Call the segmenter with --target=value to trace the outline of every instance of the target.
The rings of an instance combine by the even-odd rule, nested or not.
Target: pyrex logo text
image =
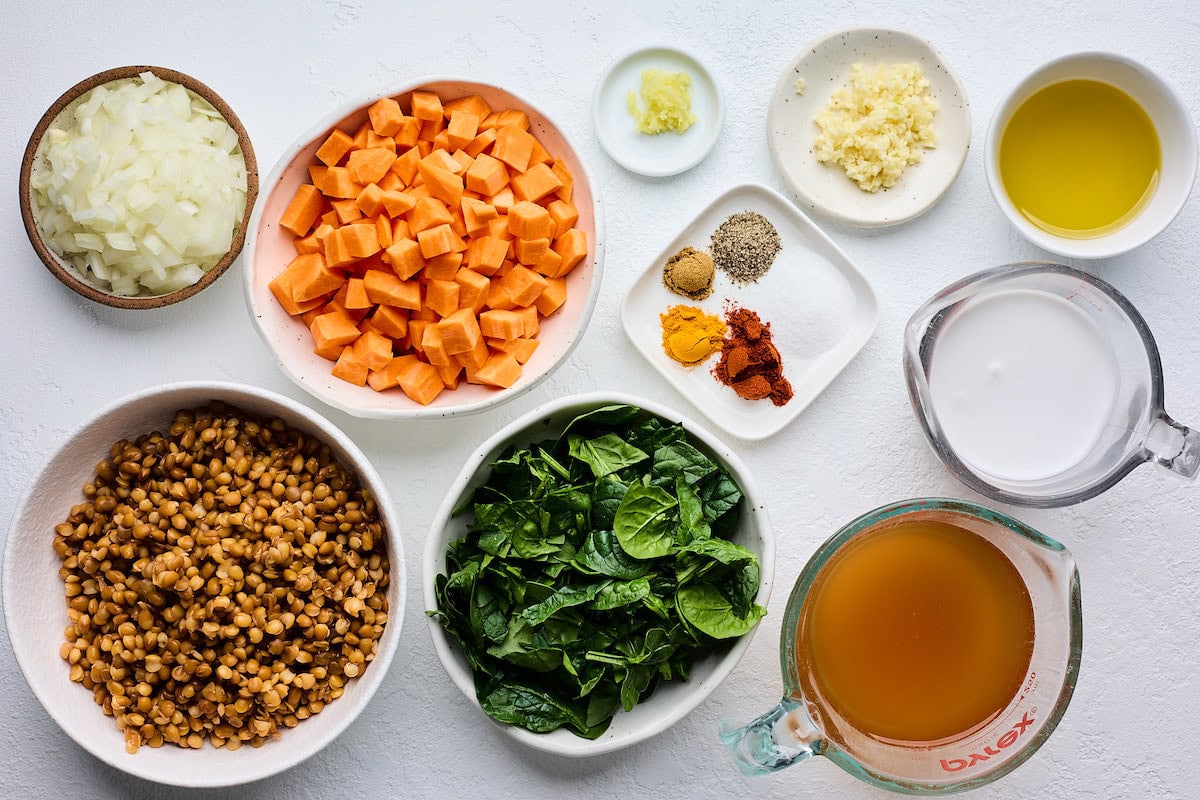
[[[948,772],[955,772],[978,764],[1000,754],[1002,750],[1012,746],[1025,731],[1034,721],[1033,716],[1036,712],[1036,707],[1025,712],[1020,720],[997,740],[994,745],[989,745],[983,748],[983,752],[969,754],[969,760],[964,758],[944,759],[940,760],[941,767]]]

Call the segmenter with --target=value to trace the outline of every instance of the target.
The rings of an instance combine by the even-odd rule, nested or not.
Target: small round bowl
[[[1002,100],[992,118],[987,132],[984,159],[988,184],[997,205],[1013,227],[1032,243],[1050,252],[1071,258],[1092,259],[1112,257],[1132,250],[1158,235],[1177,215],[1190,194],[1197,170],[1197,136],[1189,111],[1176,91],[1158,75],[1140,63],[1119,54],[1100,52],[1083,52],[1058,58],[1037,69],[1017,84]],[[1069,238],[1052,234],[1036,226],[1020,213],[1009,198],[1000,177],[999,158],[1000,139],[1011,117],[1024,101],[1037,91],[1049,85],[1071,79],[1087,79],[1109,84],[1131,96],[1148,114],[1159,136],[1162,159],[1158,185],[1153,195],[1133,219],[1117,229],[1093,238]]]
[[[24,152],[19,175],[19,194],[22,219],[31,244],[46,267],[57,279],[77,293],[93,301],[113,307],[127,309],[153,309],[176,303],[196,294],[217,280],[240,254],[244,243],[251,211],[257,198],[259,184],[256,158],[248,135],[240,120],[227,103],[208,86],[189,75],[170,69],[154,66],[126,66],[106,70],[83,80],[69,89],[53,103],[38,122]],[[180,84],[212,105],[237,134],[246,169],[247,181],[245,210],[234,234],[231,248],[222,259],[193,284],[170,293],[151,296],[122,296],[105,290],[84,279],[76,268],[51,248],[43,238],[34,212],[30,182],[32,170],[44,135],[58,117],[85,94],[98,86],[114,81],[133,78],[149,70],[162,80]]]
[[[601,208],[595,181],[580,155],[562,130],[541,110],[512,92],[490,84],[452,78],[433,77],[366,92],[351,99],[302,135],[283,155],[265,182],[265,188],[250,220],[244,275],[246,299],[254,325],[283,372],[297,385],[321,401],[356,417],[384,419],[436,418],[478,412],[524,394],[545,379],[575,349],[588,323],[599,294],[604,240]],[[294,236],[277,223],[299,186],[310,181],[308,169],[315,162],[315,153],[333,128],[355,130],[367,119],[367,108],[379,98],[392,97],[406,105],[413,90],[434,91],[444,100],[479,94],[492,108],[524,110],[530,121],[530,128],[551,154],[562,158],[574,177],[574,203],[580,213],[576,226],[587,235],[591,252],[566,278],[568,293],[566,304],[541,322],[539,346],[514,385],[501,390],[463,383],[455,390],[442,392],[426,407],[413,402],[398,389],[379,392],[344,381],[331,375],[332,362],[314,354],[312,334],[299,318],[290,317],[271,294],[268,284],[295,257]]]
[[[681,173],[695,166],[709,154],[718,140],[724,119],[724,101],[715,78],[699,58],[679,48],[661,45],[635,49],[614,61],[601,77],[593,98],[593,122],[599,142],[612,159],[629,171],[649,177],[665,177]],[[648,68],[656,68],[668,72],[687,72],[692,79],[691,100],[696,122],[681,134],[670,132],[654,135],[639,134],[627,105],[627,92],[638,93],[641,85],[641,71]]]
[[[606,405],[625,404],[639,407],[668,422],[682,424],[692,442],[731,474],[743,491],[741,516],[733,541],[752,550],[759,558],[761,574],[756,603],[767,607],[773,581],[775,544],[763,497],[747,468],[731,449],[697,423],[671,409],[645,399],[613,392],[598,392],[564,397],[551,401],[507,425],[472,454],[451,487],[429,528],[423,559],[423,598],[426,609],[436,609],[435,578],[446,571],[445,555],[450,542],[466,535],[469,514],[453,515],[460,501],[488,478],[488,466],[508,445],[522,445],[558,435],[574,417]],[[607,731],[595,740],[586,740],[562,728],[542,735],[513,725],[494,724],[523,745],[564,756],[587,757],[611,752],[639,743],[668,729],[695,708],[728,676],[749,646],[758,626],[723,650],[696,661],[686,682],[665,682],[630,712],[618,711]],[[473,705],[478,706],[472,673],[460,649],[435,618],[429,618],[428,625],[435,651],[448,675]]]
[[[330,743],[358,716],[384,679],[398,643],[404,616],[406,573],[400,523],[381,477],[354,443],[324,418],[297,402],[265,390],[227,382],[190,382],[171,384],[142,391],[111,404],[82,424],[51,454],[21,500],[9,526],[3,561],[3,602],[8,635],[15,657],[32,691],[49,714],[80,746],[111,766],[146,780],[186,787],[226,787],[265,778],[300,763]],[[388,622],[374,659],[359,678],[349,682],[342,697],[329,703],[323,710],[259,748],[217,749],[208,744],[194,751],[167,744],[160,748],[142,747],[135,755],[126,753],[124,735],[95,702],[90,691],[68,680],[68,666],[58,653],[67,619],[63,580],[59,577],[60,561],[51,546],[54,529],[82,499],[81,486],[95,475],[95,466],[116,440],[167,428],[176,410],[204,405],[216,399],[263,416],[280,418],[292,426],[322,439],[374,496],[388,536],[390,574]]]
[[[971,138],[971,115],[965,89],[934,47],[924,39],[906,32],[880,28],[856,28],[832,34],[807,47],[782,74],[768,105],[767,126],[768,147],[776,167],[803,209],[842,224],[865,228],[893,226],[910,221],[930,210],[952,186],[965,162]],[[870,67],[883,64],[918,63],[930,85],[928,91],[940,106],[932,122],[937,138],[937,147],[923,151],[921,161],[908,167],[893,187],[872,193],[861,190],[839,165],[818,162],[812,146],[819,130],[813,119],[827,105],[832,92],[849,84],[851,66],[859,61]],[[794,91],[798,80],[805,81],[802,94]]]

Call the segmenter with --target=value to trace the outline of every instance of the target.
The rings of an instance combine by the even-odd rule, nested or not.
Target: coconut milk
[[[986,474],[1006,480],[1038,480],[1058,475],[1081,461],[1092,449],[1110,418],[1119,386],[1118,366],[1106,335],[1086,313],[1064,298],[1044,292],[1022,289],[995,292],[971,299],[953,311],[941,330],[931,357],[929,378],[932,407],[949,445],[963,462]]]

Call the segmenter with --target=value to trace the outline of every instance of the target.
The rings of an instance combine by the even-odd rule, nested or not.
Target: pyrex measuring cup
[[[768,773],[816,755],[828,757],[848,773],[881,788],[908,794],[947,794],[980,786],[1003,776],[1027,760],[1050,735],[1065,711],[1076,683],[1082,645],[1082,625],[1078,576],[1072,556],[1062,545],[1005,514],[971,503],[951,499],[925,498],[894,503],[859,517],[827,540],[807,563],[789,598],[785,613],[780,653],[785,695],[779,705],[747,725],[724,720],[719,733],[743,772],[751,775]],[[821,693],[799,634],[805,602],[822,567],[852,539],[912,519],[947,523],[981,536],[1005,555],[1024,581],[1033,607],[1034,641],[1028,669],[1018,691],[1004,709],[972,730],[934,742],[904,742],[874,737],[854,728]]]
[[[1106,282],[1086,272],[1053,263],[1028,262],[996,267],[962,279],[937,294],[914,314],[906,327],[904,366],[911,402],[934,451],[962,482],[986,496],[1011,503],[1035,507],[1062,506],[1091,498],[1112,487],[1137,465],[1151,460],[1184,477],[1192,478],[1200,467],[1200,433],[1176,422],[1164,412],[1162,369],[1158,349],[1145,320],[1124,296]],[[1073,459],[1045,474],[997,474],[955,447],[931,387],[931,367],[944,336],[967,311],[1004,293],[1021,293],[1060,305],[1067,303],[1107,351],[1105,359],[1112,374],[1104,383],[1112,398],[1111,406],[1098,412],[1095,437]],[[1049,353],[1059,344],[1052,335],[1036,348]],[[1063,386],[1047,385],[1043,392],[1063,391]]]

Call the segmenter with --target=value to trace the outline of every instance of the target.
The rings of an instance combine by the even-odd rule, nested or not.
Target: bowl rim
[[[159,308],[191,297],[213,283],[226,272],[243,248],[253,207],[257,199],[259,184],[257,162],[249,135],[236,113],[213,89],[192,76],[169,68],[147,65],[132,65],[108,69],[85,78],[68,89],[54,101],[37,123],[26,145],[19,172],[19,203],[23,222],[29,241],[45,266],[59,281],[87,299],[115,308],[135,310]],[[195,283],[172,292],[149,296],[124,296],[105,291],[85,281],[45,242],[38,227],[31,197],[30,179],[37,153],[46,132],[66,108],[91,89],[114,81],[133,78],[148,70],[163,80],[182,85],[211,104],[236,133],[244,161],[247,181],[245,204],[241,219],[235,230],[230,250]]]
[[[422,597],[426,609],[436,609],[435,577],[444,569],[446,541],[443,533],[464,490],[492,452],[554,414],[572,407],[583,409],[608,404],[631,404],[665,420],[678,421],[689,435],[724,461],[742,489],[744,501],[757,520],[763,552],[759,555],[760,581],[756,602],[767,607],[775,578],[775,540],[763,495],[746,465],[729,446],[690,417],[653,400],[616,391],[601,390],[559,397],[538,406],[502,428],[475,449],[445,495],[426,536],[422,560]],[[518,726],[501,724],[484,715],[491,724],[522,744],[538,750],[575,758],[606,754],[640,743],[667,730],[702,704],[736,667],[760,628],[761,623],[733,643],[718,660],[711,675],[703,679],[696,694],[685,703],[678,703],[624,738],[588,740],[567,734],[570,738],[552,738],[552,734],[535,734]],[[475,708],[482,714],[475,694],[473,676],[436,618],[427,615],[426,623],[436,655],[447,675]]]
[[[564,129],[538,106],[516,91],[482,80],[438,73],[377,87],[354,96],[324,116],[285,149],[264,182],[266,189],[260,193],[249,220],[246,236],[246,257],[243,270],[244,299],[255,329],[274,361],[287,378],[320,402],[359,418],[392,420],[427,419],[475,414],[522,396],[543,382],[570,358],[586,332],[598,300],[603,277],[604,233],[601,194],[595,176],[581,155],[582,151]],[[366,409],[329,395],[322,387],[313,385],[289,365],[272,344],[258,309],[254,287],[258,234],[267,200],[279,183],[283,174],[304,148],[331,130],[336,124],[381,98],[398,96],[440,83],[452,83],[504,92],[551,124],[573,153],[591,194],[593,211],[592,282],[579,319],[578,330],[560,357],[541,374],[525,383],[490,393],[481,400],[448,407],[420,406],[404,396],[410,407],[383,409]]]
[[[147,781],[189,788],[217,788],[239,785],[267,778],[293,767],[320,752],[346,730],[366,708],[386,677],[399,643],[404,620],[408,588],[407,566],[400,522],[382,476],[353,441],[322,414],[290,398],[262,388],[236,382],[203,380],[174,382],[142,389],[110,402],[74,426],[49,452],[33,479],[28,482],[9,521],[0,574],[6,634],[22,677],[44,710],[76,744],[107,765]],[[118,754],[101,745],[103,740],[76,736],[54,698],[40,691],[30,676],[36,665],[27,661],[14,636],[11,596],[17,591],[18,568],[15,562],[17,527],[35,498],[37,488],[49,467],[88,429],[120,411],[156,397],[178,391],[199,393],[242,407],[231,396],[261,400],[277,407],[279,415],[291,414],[321,432],[322,440],[343,450],[363,485],[373,493],[386,528],[395,601],[390,606],[383,639],[369,670],[370,681],[362,683],[364,691],[343,721],[328,724],[320,736],[289,754],[274,753],[275,758],[261,757],[259,768],[234,772],[215,770],[209,772],[151,776],[120,759]],[[267,749],[281,740],[272,740],[263,745]],[[73,685],[67,680],[63,688]]]
[[[1197,136],[1195,124],[1182,97],[1171,83],[1144,63],[1121,53],[1101,50],[1083,50],[1062,55],[1042,63],[1025,74],[1006,91],[996,105],[986,130],[983,155],[985,175],[993,200],[1011,226],[1029,242],[1058,256],[1088,260],[1108,258],[1127,253],[1149,242],[1165,230],[1181,212],[1195,184],[1197,169]],[[1019,97],[1027,97],[1053,83],[1043,80],[1044,73],[1053,68],[1078,61],[1105,61],[1117,64],[1140,74],[1161,95],[1173,115],[1183,123],[1186,141],[1179,151],[1183,156],[1184,166],[1190,165],[1190,175],[1178,198],[1158,222],[1148,222],[1143,233],[1137,236],[1130,235],[1123,242],[1120,235],[1129,231],[1133,220],[1108,233],[1089,239],[1072,239],[1053,235],[1035,226],[1019,213],[1005,192],[999,173],[998,158],[1002,130],[1019,105],[1014,102]],[[1079,244],[1092,245],[1081,250]]]
[[[591,121],[597,138],[603,150],[615,163],[634,174],[652,178],[670,177],[688,171],[706,159],[713,150],[723,129],[725,116],[725,103],[724,94],[715,74],[703,59],[688,48],[664,43],[652,43],[633,47],[612,60],[605,68],[598,81],[592,95]],[[601,98],[617,68],[622,66],[638,57],[655,51],[663,51],[674,54],[695,65],[700,75],[712,85],[717,102],[714,117],[699,149],[690,157],[673,161],[667,159],[661,167],[647,166],[632,159],[614,143],[610,125],[604,119]]]

